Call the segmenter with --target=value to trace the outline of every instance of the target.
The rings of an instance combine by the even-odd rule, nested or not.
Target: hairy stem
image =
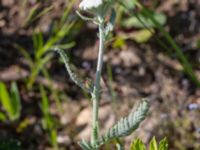
[[[99,48],[98,59],[96,71],[96,75],[94,87],[92,94],[93,104],[93,111],[92,126],[93,130],[92,137],[92,142],[93,146],[97,145],[97,141],[99,132],[99,126],[98,115],[99,109],[100,91],[100,83],[102,68],[103,62],[104,44],[104,39],[105,41],[104,34],[104,24],[102,20],[99,24]]]

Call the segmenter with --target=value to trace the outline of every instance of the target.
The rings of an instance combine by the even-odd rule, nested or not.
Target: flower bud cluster
[[[112,8],[113,4],[116,0],[82,0],[80,4],[79,3],[79,7],[81,10],[89,12],[95,15],[96,16],[103,16],[105,17],[108,11]]]

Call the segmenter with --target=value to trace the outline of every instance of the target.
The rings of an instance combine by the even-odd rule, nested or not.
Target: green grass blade
[[[40,86],[40,91],[42,99],[41,107],[42,109],[43,114],[47,115],[48,113],[49,115],[49,105],[48,98],[46,92],[47,91],[45,91],[43,86]]]
[[[43,119],[43,126],[47,131],[48,132],[50,141],[53,146],[55,150],[58,150],[57,136],[57,132],[55,127],[55,123],[52,116],[51,115],[49,109],[50,107],[48,98],[45,90],[43,86],[41,84],[40,86],[40,90],[42,101],[40,104],[41,109],[43,113],[44,118]]]
[[[75,46],[76,43],[75,42],[71,42],[66,44],[61,44],[54,46],[51,47],[51,49],[59,48],[60,49],[66,49],[64,50],[69,49]]]
[[[61,102],[58,94],[58,90],[54,88],[53,89],[52,80],[49,74],[47,69],[44,68],[40,71],[42,71],[42,73],[46,79],[47,79],[50,84],[50,87],[49,88],[52,94],[54,99],[55,99],[55,101],[57,108],[61,114],[63,111],[61,106]]]
[[[69,14],[72,9],[72,7],[73,7],[75,2],[77,1],[75,0],[71,0],[70,4],[69,2],[68,2],[65,9],[61,18],[61,22],[62,24],[66,21],[68,16],[69,16]]]
[[[20,116],[21,107],[21,103],[19,91],[16,83],[14,81],[11,85],[11,92],[10,96],[12,101],[11,102],[12,104],[12,108],[15,113],[14,116],[15,119],[18,119]]]
[[[40,49],[36,52],[36,59],[38,59],[42,57],[43,54],[44,56],[44,52],[45,54],[48,50],[52,49],[52,48],[55,44],[63,39],[67,34],[70,30],[74,24],[74,22],[63,26],[56,34],[55,36],[49,38],[49,39],[45,45]]]
[[[41,5],[37,4],[39,5],[35,5],[30,11],[27,18],[26,19],[24,23],[24,26],[26,26],[30,24],[36,20],[43,16],[49,12],[53,9],[53,6],[50,6],[46,8],[40,12],[38,12],[39,6]]]
[[[30,23],[32,19],[36,13],[39,6],[38,4],[36,5],[30,9],[30,12],[29,12],[27,17],[26,18],[24,23],[23,26],[25,26]]]
[[[16,43],[15,45],[14,43],[14,47],[19,50],[22,55],[27,59],[31,66],[33,66],[33,61],[30,55],[27,51],[27,50],[22,47]]]
[[[47,55],[42,59],[41,59],[36,63],[34,67],[32,67],[31,74],[27,84],[28,88],[30,89],[35,81],[35,79],[41,70],[44,65],[48,62],[49,62],[49,61],[52,57],[53,56],[49,54]]]
[[[14,116],[13,118],[15,112],[13,110],[11,102],[10,96],[5,84],[2,82],[0,82],[0,99],[3,107],[6,111],[10,120],[14,120]]]
[[[57,137],[57,131],[54,129],[50,131],[50,136],[51,144],[53,145],[54,149],[54,150],[58,150],[58,146]]]
[[[40,104],[41,109],[44,117],[43,119],[43,123],[45,124],[43,124],[45,129],[50,131],[53,127],[53,121],[50,114],[49,109],[50,105],[49,107],[49,103],[47,95],[45,90],[43,86],[41,84],[40,89],[40,90],[42,101]]]

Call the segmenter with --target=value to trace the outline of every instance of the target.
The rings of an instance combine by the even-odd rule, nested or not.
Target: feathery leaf
[[[80,147],[84,150],[94,150],[92,146],[89,142],[87,142],[84,140],[80,141],[78,143]]]
[[[76,84],[84,90],[89,93],[93,93],[92,92],[93,87],[92,86],[88,87],[85,86],[85,82],[74,73],[71,69],[69,59],[68,57],[63,50],[56,48],[55,47],[55,51],[59,53],[64,62],[66,69],[69,74],[70,77],[74,82]]]
[[[130,135],[133,131],[137,129],[139,125],[145,118],[149,109],[149,102],[147,100],[143,100],[143,102],[138,106],[136,111],[135,112],[131,112],[127,117],[121,119],[111,128],[108,131],[104,136],[103,134],[101,141],[100,139],[100,143],[104,143],[108,141],[109,140],[116,138],[122,137]]]

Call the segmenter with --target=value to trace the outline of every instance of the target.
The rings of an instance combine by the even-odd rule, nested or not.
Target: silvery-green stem
[[[98,59],[96,71],[96,75],[94,87],[92,95],[93,103],[93,115],[92,126],[93,130],[92,137],[92,142],[93,146],[96,145],[97,145],[97,141],[99,132],[99,125],[98,116],[99,108],[100,92],[100,82],[102,69],[103,61],[104,45],[104,24],[102,20],[99,24],[99,48]],[[100,19],[101,21],[101,18]]]

